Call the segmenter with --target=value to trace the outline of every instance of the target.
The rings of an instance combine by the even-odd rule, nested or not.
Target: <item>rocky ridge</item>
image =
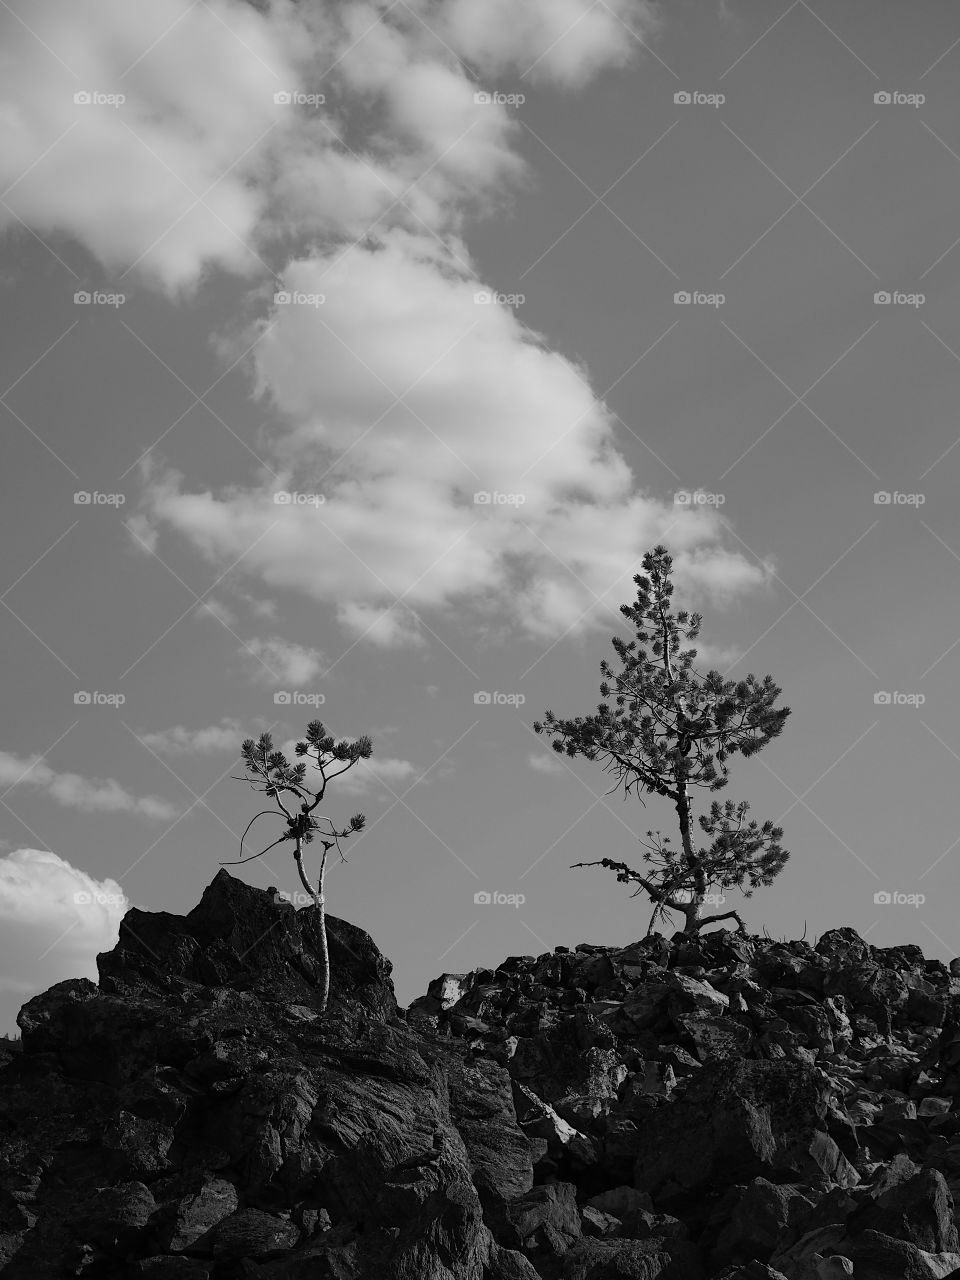
[[[409,1010],[398,1009],[386,960],[363,930],[330,916],[331,1004],[321,1021],[315,995],[318,947],[315,915],[220,871],[188,916],[128,911],[115,949],[98,957],[99,985],[79,978],[52,986],[20,1010],[21,1047],[0,1041],[0,1267],[11,1280],[69,1276],[202,1280],[538,1280],[923,1280],[960,1275],[960,1243],[954,1197],[960,1193],[960,964],[926,960],[918,947],[872,948],[851,929],[831,930],[813,946],[719,932],[508,958],[495,969],[439,976]]]

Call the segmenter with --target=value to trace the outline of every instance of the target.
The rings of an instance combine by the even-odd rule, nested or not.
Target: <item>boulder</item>
[[[960,1240],[954,1220],[954,1203],[952,1194],[942,1174],[937,1169],[927,1168],[886,1190],[857,1209],[846,1221],[847,1232],[855,1236],[868,1229],[891,1235],[930,1253],[960,1252]]]
[[[746,1186],[733,1188],[717,1207],[717,1215],[725,1224],[717,1236],[713,1251],[713,1261],[744,1261],[769,1259],[786,1229],[797,1226],[804,1214],[814,1206],[797,1185],[774,1183],[765,1178],[756,1178]]]
[[[821,1127],[825,1109],[820,1083],[810,1068],[789,1062],[739,1061],[706,1064],[679,1097],[652,1114],[646,1132],[647,1143],[636,1160],[635,1185],[653,1195],[674,1195],[775,1174],[837,1180],[853,1185],[859,1178]]]

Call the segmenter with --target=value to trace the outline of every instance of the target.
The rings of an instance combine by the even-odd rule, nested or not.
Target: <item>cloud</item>
[[[379,785],[395,791],[403,784],[415,780],[420,772],[412,762],[401,758],[373,756],[370,760],[360,760],[347,771],[331,781],[327,796],[335,801],[338,796],[355,796],[371,790]],[[302,762],[295,754],[296,739],[289,739],[279,748],[292,763]],[[320,779],[319,771],[308,763],[307,780],[308,787],[319,786]],[[331,771],[343,768],[340,762],[332,762]],[[326,731],[339,740],[334,732],[328,727]],[[348,736],[346,741],[354,741]]]
[[[16,1012],[27,999],[57,982],[74,977],[97,978],[96,953],[111,949],[117,942],[120,921],[130,905],[120,885],[110,877],[100,881],[54,853],[35,849],[18,849],[0,858],[0,971],[5,976],[0,986],[0,1031],[14,1032]]]
[[[528,755],[527,760],[529,766],[535,771],[547,775],[557,775],[565,772],[564,766],[556,757],[556,753],[551,754],[534,752]]]
[[[319,650],[305,647],[277,636],[267,638],[253,638],[247,641],[247,648],[240,653],[250,653],[260,661],[254,671],[254,678],[266,683],[278,682],[295,686],[300,686],[316,678],[328,663]]]
[[[159,754],[204,753],[219,751],[232,751],[238,755],[243,732],[240,722],[226,717],[220,724],[192,730],[179,725],[166,730],[138,734],[140,741]]]
[[[531,67],[537,81],[577,86],[606,67],[619,66],[640,49],[623,24],[650,31],[650,10],[641,0],[526,0],[521,15],[508,0],[418,0],[388,9],[363,0],[307,8],[282,0],[256,5],[236,0],[156,0],[147,7],[122,0],[88,0],[81,6],[33,0],[21,19],[6,5],[0,12],[0,110],[4,132],[0,180],[7,193],[0,226],[71,235],[114,272],[128,272],[175,294],[192,289],[214,268],[251,278],[263,273],[269,245],[291,235],[358,238],[374,223],[447,232],[456,227],[462,204],[519,176],[523,166],[513,146],[518,127],[504,106],[473,101],[480,84],[464,71],[463,58],[490,73]],[[359,113],[368,123],[361,140],[352,122]]]
[[[153,796],[135,797],[113,779],[93,779],[69,772],[57,772],[48,766],[42,756],[22,760],[10,752],[0,751],[0,786],[13,787],[18,785],[37,788],[60,805],[90,812],[125,812],[156,820],[169,820],[177,817],[181,811],[165,801]]]
[[[422,641],[421,612],[469,608],[475,623],[506,621],[537,639],[609,625],[645,550],[666,539],[674,555],[677,583],[725,598],[765,583],[770,571],[719,547],[725,529],[714,510],[675,505],[644,493],[619,450],[613,415],[592,391],[585,371],[544,345],[507,307],[474,301],[482,280],[453,261],[439,262],[435,245],[391,234],[375,244],[298,260],[287,268],[285,283],[295,294],[325,294],[324,306],[277,306],[255,350],[260,391],[287,425],[274,434],[281,486],[292,491],[324,489],[322,506],[275,505],[275,478],[247,488],[190,493],[175,472],[158,472],[145,483],[144,510],[154,524],[179,532],[218,567],[237,563],[237,573],[329,603],[348,632],[382,645]]]
[[[461,239],[467,221],[497,205],[524,176],[515,111],[474,96],[490,77],[570,89],[637,56],[656,30],[656,9],[642,0],[411,0],[392,7],[356,0],[329,7],[235,0],[159,0],[146,7],[119,0],[89,0],[81,7],[34,0],[27,21],[0,7],[0,113],[5,124],[0,179],[8,189],[0,224],[75,237],[107,267],[181,295],[218,269],[256,281],[253,297],[268,298],[279,253],[285,289],[324,303],[281,306],[254,330],[257,386],[278,420],[265,431],[277,476],[217,492],[190,492],[176,472],[154,473],[128,524],[151,550],[163,528],[176,530],[218,566],[239,558],[238,575],[331,604],[347,633],[381,646],[423,645],[427,611],[446,615],[469,606],[475,627],[509,624],[537,640],[607,624],[643,551],[668,535],[679,578],[729,597],[765,582],[770,569],[719,549],[723,528],[709,512],[681,512],[643,491],[618,448],[612,414],[593,394],[585,371],[549,348],[506,307],[474,301],[485,286]],[[279,680],[295,684],[315,677],[320,656],[273,639],[251,643]],[[323,506],[275,505],[278,488],[324,492]],[[76,103],[76,91],[125,98]],[[206,616],[233,617],[216,603]]]
[[[237,625],[239,620],[233,610],[221,600],[209,596],[201,604],[197,605],[194,611],[195,619],[203,621],[218,621],[233,630]]]
[[[460,53],[490,75],[517,67],[534,81],[553,81],[569,87],[580,87],[601,69],[625,65],[636,53],[641,40],[651,35],[659,26],[655,8],[642,0],[613,0],[599,5],[585,0],[525,0],[521,6],[513,0],[444,0],[442,7],[443,32]]]
[[[346,795],[356,795],[371,790],[378,785],[385,786],[389,790],[397,791],[402,784],[413,781],[418,773],[416,766],[411,762],[404,759],[393,757],[384,757],[359,762],[354,766],[342,778],[338,778],[333,785],[336,790]]]

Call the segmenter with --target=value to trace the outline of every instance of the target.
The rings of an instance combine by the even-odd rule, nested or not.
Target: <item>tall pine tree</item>
[[[616,872],[618,881],[636,884],[655,904],[651,925],[668,910],[683,914],[685,934],[695,934],[705,925],[733,917],[743,932],[742,917],[734,909],[704,916],[700,912],[712,889],[743,888],[747,898],[756,887],[769,885],[790,857],[780,844],[782,828],[745,820],[749,804],[715,801],[697,821],[710,842],[700,847],[692,827],[694,788],[718,791],[728,784],[727,760],[737,753],[748,758],[781,733],[790,709],[773,707],[781,692],[770,676],[728,682],[714,669],[704,676],[692,667],[697,649],[682,647],[699,637],[702,615],[671,611],[673,561],[666,548],[659,544],[642,559],[646,574],[633,578],[638,590],[635,603],[620,608],[635,627],[636,639],[628,643],[616,636],[611,640],[623,667],[618,673],[602,660],[600,694],[605,699],[595,715],[562,720],[549,711],[533,728],[552,737],[552,749],[570,756],[602,761],[605,770],[614,772],[625,794],[644,792],[668,798],[677,812],[680,848],[658,832],[646,832],[643,872],[608,857],[574,866],[601,866]]]

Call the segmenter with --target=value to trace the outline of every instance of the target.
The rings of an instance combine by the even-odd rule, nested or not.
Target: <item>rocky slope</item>
[[[917,947],[873,949],[848,928],[829,932],[814,947],[716,932],[697,939],[655,937],[621,948],[586,945],[507,960],[495,970],[441,976],[407,1012],[397,1008],[387,962],[363,930],[328,916],[333,978],[328,1016],[316,1016],[316,915],[220,872],[188,916],[129,911],[116,949],[98,957],[99,986],[82,978],[58,984],[22,1007],[22,1047],[0,1042],[0,1266],[8,1277],[150,1277],[156,1280],[538,1280],[834,1280],[920,1280],[960,1275],[954,1192],[960,1193],[960,1028],[960,965],[926,961]]]

